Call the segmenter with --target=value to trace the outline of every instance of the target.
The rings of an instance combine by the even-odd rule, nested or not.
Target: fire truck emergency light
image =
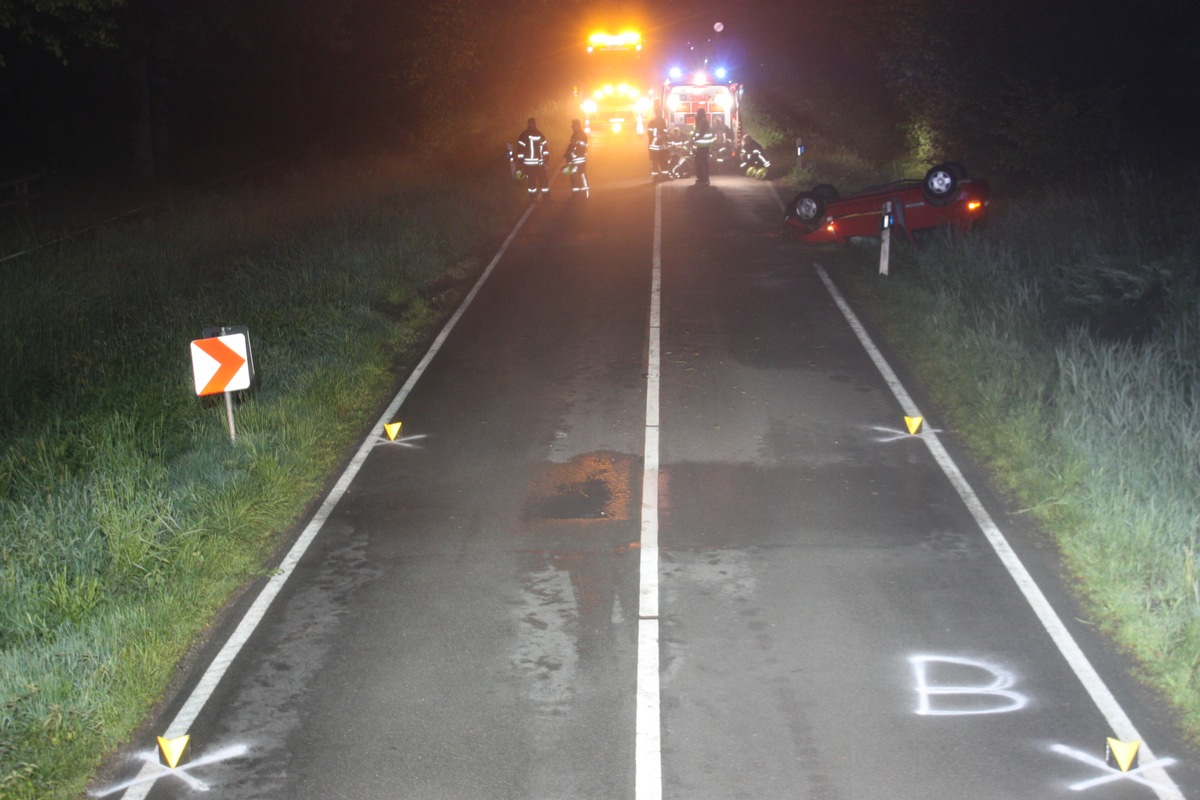
[[[641,34],[636,31],[626,31],[618,34],[610,34],[603,32],[592,33],[589,37],[589,49],[597,48],[608,49],[641,49]]]

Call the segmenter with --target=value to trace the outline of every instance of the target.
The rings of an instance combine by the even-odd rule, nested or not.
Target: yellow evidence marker
[[[923,417],[913,417],[905,416],[904,419],[908,430],[911,435],[916,435],[922,426],[923,421]]]
[[[1135,760],[1140,744],[1140,740],[1125,742],[1109,737],[1106,746],[1106,763],[1111,759],[1115,761],[1122,772],[1128,772]]]
[[[387,434],[390,441],[394,441],[402,426],[402,422],[385,423],[385,431]]]
[[[160,753],[160,762],[171,769],[175,769],[179,764],[190,760],[190,735],[185,735],[169,740],[162,737],[157,737]]]

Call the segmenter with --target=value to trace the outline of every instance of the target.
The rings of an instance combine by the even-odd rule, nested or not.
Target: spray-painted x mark
[[[396,440],[390,440],[383,438],[377,439],[373,446],[396,446],[417,449],[422,449],[420,445],[414,443],[418,441],[427,438],[428,434],[419,434],[411,436],[397,438]]]
[[[1109,774],[1070,785],[1069,788],[1074,791],[1084,791],[1105,784],[1124,779],[1128,779],[1154,790],[1162,786],[1138,775],[1152,768],[1169,766],[1177,762],[1172,757],[1160,758],[1125,772],[1112,767],[1103,760],[1082,751],[1059,744],[1050,747],[1053,751],[1102,770]]]
[[[873,441],[877,443],[889,443],[905,439],[910,439],[919,438],[921,434],[911,434],[906,431],[880,426],[871,426],[870,430],[886,435],[874,437]],[[936,429],[928,428],[926,432],[935,433],[939,433],[941,429]]]
[[[161,778],[169,776],[177,778],[185,783],[192,789],[198,791],[208,791],[210,786],[189,774],[189,770],[219,762],[241,757],[249,751],[249,746],[242,744],[225,747],[172,769],[161,765],[158,759],[157,751],[148,751],[137,754],[137,758],[160,769],[148,773],[144,770],[131,780],[104,789],[89,791],[91,797],[104,797],[122,791],[139,784],[156,782]]]

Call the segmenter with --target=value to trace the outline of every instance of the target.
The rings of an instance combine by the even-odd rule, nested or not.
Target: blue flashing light
[[[683,74],[681,67],[671,67],[668,74],[671,79],[677,79],[681,78]]]
[[[722,67],[715,69],[715,75],[717,79],[722,79],[726,78],[727,74],[727,70]]]

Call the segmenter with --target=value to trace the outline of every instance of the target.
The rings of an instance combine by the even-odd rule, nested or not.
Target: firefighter
[[[696,175],[695,185],[709,185],[709,150],[715,139],[714,135],[710,127],[706,109],[697,109],[694,129],[692,135],[693,152]]]
[[[712,121],[712,129],[714,136],[714,144],[711,149],[711,155],[719,170],[728,162],[732,162],[737,154],[737,143],[730,128],[725,122],[722,116],[718,115]]]
[[[771,165],[759,143],[748,134],[742,136],[741,149],[741,167],[749,177],[765,178],[767,171]]]
[[[543,198],[549,196],[549,180],[546,167],[548,156],[548,143],[546,138],[537,128],[535,118],[529,118],[526,130],[519,135],[515,150],[514,159],[519,169],[526,173],[528,193],[532,202],[536,202],[539,192]]]
[[[569,175],[573,197],[578,196],[587,199],[590,194],[586,173],[587,154],[589,139],[579,119],[575,119],[571,121],[572,129],[572,134],[564,155],[565,165],[562,170]]]
[[[682,131],[677,127],[672,127],[668,133],[668,139],[666,151],[666,168],[663,174],[670,178],[683,178],[689,176],[692,172],[693,159],[690,142],[684,139]]]
[[[669,170],[667,124],[662,116],[660,107],[656,102],[655,107],[655,117],[647,124],[646,129],[652,180],[656,180],[667,175]]]

